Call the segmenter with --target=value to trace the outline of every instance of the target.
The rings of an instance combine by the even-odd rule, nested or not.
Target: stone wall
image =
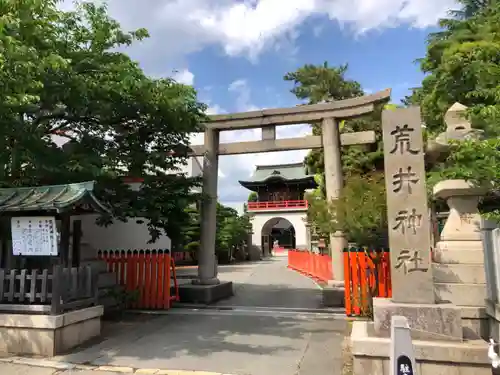
[[[101,334],[101,318],[103,311],[103,306],[96,306],[59,315],[0,314],[0,353],[52,356],[63,353]]]
[[[482,340],[473,340],[465,342],[439,341],[423,341],[413,340],[417,369],[416,374],[421,375],[491,375],[491,366],[487,357],[487,344]],[[370,337],[369,329],[370,322],[354,322],[351,337],[351,343],[353,358],[353,374],[358,375],[390,375],[390,338]]]

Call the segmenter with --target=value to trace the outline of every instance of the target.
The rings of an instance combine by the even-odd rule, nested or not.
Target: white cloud
[[[310,17],[323,17],[337,23],[346,28],[355,35],[377,29],[394,27],[403,24],[419,28],[435,25],[437,20],[446,15],[448,10],[456,7],[456,0],[263,0],[246,0],[238,3],[233,0],[171,0],[162,2],[155,0],[108,0],[110,13],[127,29],[146,27],[152,35],[150,39],[133,46],[129,51],[150,74],[165,72],[165,65],[172,67],[186,63],[183,59],[187,54],[200,50],[209,45],[218,45],[230,56],[243,55],[255,60],[264,50],[271,48],[280,49],[283,45],[288,46],[299,36],[299,27]],[[67,8],[71,0],[66,0],[62,7]]]
[[[206,114],[211,115],[226,113],[227,112],[218,105],[216,104],[212,105],[209,105],[207,109]]]
[[[172,78],[178,82],[187,85],[193,85],[194,83],[194,74],[187,69],[184,69],[179,71],[175,72]]]
[[[239,79],[234,81],[229,85],[228,90],[237,96],[235,101],[236,105],[236,110],[242,112],[251,111],[255,111],[261,109],[263,109],[256,106],[251,103],[251,92],[246,79]]]

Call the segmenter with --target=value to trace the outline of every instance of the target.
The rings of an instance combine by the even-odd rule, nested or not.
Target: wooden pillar
[[[61,263],[64,267],[68,267],[70,264],[69,254],[71,229],[71,216],[66,213],[61,215],[61,224],[60,245],[59,250]]]
[[[82,224],[81,220],[74,220],[72,228],[72,244],[71,248],[70,257],[72,267],[79,267],[81,259],[81,248],[82,228]]]

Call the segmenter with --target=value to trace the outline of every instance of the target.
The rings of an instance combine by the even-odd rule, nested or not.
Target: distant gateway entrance
[[[252,218],[253,238],[253,246],[260,246],[263,254],[268,255],[276,240],[280,246],[289,249],[309,247],[308,235],[306,225],[306,213],[308,205],[305,195],[306,190],[318,187],[313,176],[306,174],[306,169],[303,163],[288,164],[270,165],[257,166],[255,171],[249,180],[238,182],[244,187],[256,193],[254,200],[248,202],[247,209]]]
[[[280,248],[291,249],[296,249],[296,244],[295,229],[292,223],[286,219],[281,217],[276,217],[265,223],[261,231],[262,235],[261,246],[263,254],[269,253],[274,246],[275,242]]]

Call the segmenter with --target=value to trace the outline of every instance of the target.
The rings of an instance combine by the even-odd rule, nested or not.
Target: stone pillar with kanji
[[[387,202],[388,227],[391,261],[392,299],[374,298],[374,327],[377,335],[387,337],[390,331],[391,317],[396,314],[407,317],[411,327],[420,338],[427,339],[432,338],[462,341],[461,309],[449,303],[436,304],[431,256],[430,217],[429,217],[421,117],[419,107],[384,110],[382,118],[384,149],[384,161]]]

